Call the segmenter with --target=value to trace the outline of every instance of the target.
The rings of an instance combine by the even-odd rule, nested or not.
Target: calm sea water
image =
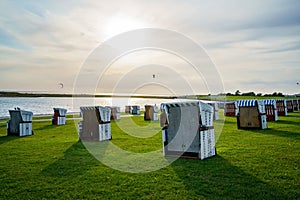
[[[91,106],[95,105],[100,106],[118,106],[121,108],[121,112],[125,110],[125,105],[140,105],[142,110],[144,109],[144,105],[148,104],[152,105],[157,104],[155,105],[160,105],[161,103],[165,103],[179,100],[163,99],[158,99],[136,98],[71,98],[65,97],[67,98],[37,97],[39,98],[17,97],[12,98],[8,97],[0,97],[0,118],[9,117],[9,110],[19,107],[20,109],[30,111],[34,113],[34,115],[38,115],[53,114],[53,107],[66,108],[68,111],[68,113],[79,112],[80,110],[80,106]]]

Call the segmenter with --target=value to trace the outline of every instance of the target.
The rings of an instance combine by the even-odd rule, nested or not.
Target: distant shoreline
[[[226,100],[232,100],[249,98],[250,99],[268,99],[273,98],[278,99],[282,99],[299,98],[300,94],[290,95],[276,95],[266,94],[258,96],[259,95],[226,95],[228,94],[213,95],[207,94],[209,95],[192,95],[174,96],[140,95],[133,95],[109,94],[95,94],[97,95],[89,94],[59,94],[39,93],[17,92],[4,91],[0,91],[0,98],[3,97],[17,98],[20,97],[51,97],[64,98],[62,97],[70,98],[74,98],[78,97],[85,98],[137,98],[160,99],[177,99],[200,100],[224,100],[226,97]]]
[[[13,92],[0,92],[0,97],[88,97],[107,98],[115,97],[118,98],[144,98],[163,99],[174,99],[181,98],[183,97],[169,96],[161,96],[143,95],[135,95],[131,96],[127,95],[106,95],[100,94],[102,95],[83,94],[53,94],[35,93],[31,93]]]

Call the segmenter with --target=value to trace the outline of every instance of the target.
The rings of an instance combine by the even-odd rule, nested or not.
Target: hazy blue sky
[[[234,92],[238,89],[243,92],[252,91],[266,93],[278,92],[289,93],[300,93],[300,85],[296,84],[300,79],[300,0],[217,0],[213,1],[201,0],[190,0],[186,1],[172,0],[112,0],[108,1],[94,0],[66,0],[62,1],[50,0],[37,1],[33,0],[1,0],[0,5],[0,90],[43,91],[66,93],[71,92],[77,75],[86,59],[95,48],[108,39],[125,31],[142,28],[157,28],[175,31],[190,38],[202,46],[217,67],[223,82],[225,92]],[[110,92],[115,83],[109,84],[109,80],[123,80],[122,87],[124,92],[133,91],[157,94],[165,91],[158,92],[159,88],[147,84],[142,92],[142,84],[155,68],[158,78],[164,79],[175,87],[180,88],[179,76],[194,78],[190,66],[175,56],[165,52],[157,51],[141,50],[124,56],[112,64],[105,76],[105,84],[98,83],[95,92]],[[205,77],[196,92],[208,93],[212,92],[205,88]],[[133,65],[136,69],[133,74],[128,72]],[[65,88],[60,88],[59,83],[63,83]],[[197,85],[197,81],[189,83]],[[160,72],[157,66],[162,66]],[[173,72],[168,75],[168,69]],[[135,83],[141,84],[136,87]]]

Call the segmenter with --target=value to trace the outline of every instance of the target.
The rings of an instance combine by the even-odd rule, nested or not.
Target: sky
[[[63,1],[51,0],[36,1],[32,0],[1,0],[0,5],[0,91],[22,91],[60,93],[109,93],[163,95],[170,94],[199,94],[233,93],[237,90],[244,92],[266,93],[281,92],[285,94],[300,93],[300,62],[300,1],[296,0],[216,0],[212,1],[202,0],[181,1],[177,0],[109,0],[67,0]]]

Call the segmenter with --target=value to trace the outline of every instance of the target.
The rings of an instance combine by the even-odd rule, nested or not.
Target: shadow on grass
[[[288,115],[286,116],[279,116],[282,117],[290,117],[294,118],[297,117],[297,118],[300,116],[296,115],[300,112],[299,111],[296,111],[292,112],[288,112]]]
[[[34,127],[34,131],[37,130],[47,130],[54,129],[58,126],[55,125],[49,124],[47,125],[35,128]]]
[[[273,123],[285,125],[290,125],[299,126],[300,124],[300,122],[294,121],[279,120]]]
[[[280,130],[272,128],[267,128],[269,129],[261,130],[247,130],[253,132],[253,133],[257,133],[261,134],[270,135],[281,137],[289,138],[295,140],[300,140],[300,133]]]
[[[268,184],[245,172],[239,168],[231,164],[223,158],[218,156],[201,161],[197,160],[179,159],[170,165],[183,182],[185,184],[185,188],[191,192],[191,196],[200,196],[209,199],[287,199],[286,195],[278,189]]]
[[[0,136],[0,145],[4,144],[4,143],[18,139],[20,139],[20,137],[18,136]]]
[[[99,164],[99,163],[85,148],[83,144],[79,141],[78,142],[74,144],[68,149],[64,152],[64,156],[60,158],[53,163],[48,166],[43,170],[42,169],[41,175],[59,178],[64,178],[64,177],[68,178],[77,177],[83,174],[92,167],[100,165]]]

